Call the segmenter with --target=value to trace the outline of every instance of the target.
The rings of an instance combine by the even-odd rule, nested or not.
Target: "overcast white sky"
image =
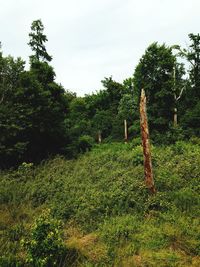
[[[57,76],[56,81],[62,84],[65,88],[75,92],[79,95],[93,92],[102,88],[101,81],[104,77],[108,77],[112,75],[115,80],[121,82],[126,78],[132,76],[135,67],[148,45],[155,41],[161,43],[165,42],[167,45],[178,44],[185,46],[188,41],[188,33],[200,33],[200,0],[55,0],[0,0],[0,39],[4,55],[20,56],[27,61],[31,51],[27,44],[29,40],[28,35],[32,21],[37,19],[41,19],[45,27],[45,33],[48,39],[47,48],[49,54],[53,56],[52,64],[55,70]]]

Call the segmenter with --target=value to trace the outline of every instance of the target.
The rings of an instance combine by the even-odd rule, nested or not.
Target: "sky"
[[[168,45],[178,44],[185,48],[189,43],[188,34],[192,33],[196,34],[200,32],[200,18],[199,14],[200,6],[200,0],[55,0],[0,0],[0,39],[4,56],[11,55],[15,57],[21,57],[28,62],[32,51],[28,45],[30,28],[32,21],[41,19],[45,28],[44,32],[47,36],[48,40],[46,47],[49,54],[53,56],[52,65],[56,73],[56,81],[64,86],[64,88],[76,93],[80,96],[94,92],[102,88],[101,79],[112,76],[114,80],[121,82],[125,79],[132,76],[135,68],[146,49],[152,42],[165,43]]]

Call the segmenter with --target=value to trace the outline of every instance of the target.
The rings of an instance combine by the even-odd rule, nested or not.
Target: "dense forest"
[[[46,49],[45,44],[48,40],[41,19],[32,22],[28,44],[33,52],[29,59],[29,68],[25,68],[26,62],[22,59],[3,55],[3,46],[0,52],[0,242],[1,249],[0,258],[0,267],[25,266],[146,266],[200,266],[200,227],[199,214],[200,198],[199,194],[200,158],[200,34],[188,34],[188,47],[182,47],[177,44],[169,46],[155,42],[149,45],[133,71],[133,75],[120,83],[109,77],[102,78],[102,90],[80,97],[70,90],[55,82],[56,74],[51,64],[52,57]],[[146,91],[148,120],[152,147],[152,157],[157,194],[149,195],[144,182],[142,149],[141,148],[139,103],[142,88]]]
[[[44,32],[44,27],[41,20],[32,22],[29,45],[34,53],[30,57],[30,70],[25,70],[25,62],[20,58],[15,59],[10,56],[4,57],[2,51],[0,56],[0,163],[2,168],[12,167],[24,162],[39,162],[43,159],[56,154],[62,154],[70,158],[74,157],[79,153],[89,148],[99,139],[98,135],[101,135],[101,140],[105,142],[116,141],[122,141],[124,137],[124,120],[127,121],[129,136],[130,140],[140,135],[138,106],[140,93],[142,88],[146,89],[150,130],[153,143],[165,144],[174,142],[181,139],[187,139],[199,135],[200,131],[200,40],[200,35],[189,34],[190,45],[188,49],[177,46],[169,47],[164,44],[153,43],[146,50],[135,69],[133,76],[128,78],[122,83],[116,82],[111,77],[102,79],[102,89],[96,93],[82,97],[77,97],[75,93],[65,89],[55,82],[55,73],[50,63],[52,58],[46,50],[45,45],[47,38]],[[184,64],[179,62],[187,62],[187,71]]]

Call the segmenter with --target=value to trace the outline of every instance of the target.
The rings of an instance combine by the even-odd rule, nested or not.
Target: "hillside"
[[[200,266],[200,197],[199,193],[200,185],[200,148],[198,139],[194,139],[190,142],[178,142],[174,145],[163,147],[152,147],[154,172],[157,195],[150,196],[144,184],[142,147],[132,144],[115,143],[96,146],[91,151],[79,156],[77,160],[67,160],[61,157],[42,162],[39,166],[23,163],[17,170],[1,172],[0,189],[0,243],[1,249],[0,266],[44,266],[48,260],[56,254],[55,266],[189,266]],[[48,242],[43,252],[40,239],[42,234],[44,240],[47,232]],[[41,227],[45,224],[45,232]],[[54,266],[53,262],[47,266]],[[52,226],[47,227],[50,221]]]

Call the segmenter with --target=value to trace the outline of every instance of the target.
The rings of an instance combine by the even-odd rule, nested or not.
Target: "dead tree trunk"
[[[178,123],[177,112],[177,107],[175,107],[174,110],[174,119],[173,124],[174,122],[174,127],[177,127]],[[176,100],[175,98],[175,102],[176,104]]]
[[[98,134],[98,143],[100,144],[102,141],[101,131],[99,129]]]
[[[177,114],[178,116],[177,111],[177,103],[176,88],[176,66],[174,66],[173,72],[174,88],[174,105],[175,103],[174,112],[174,116],[173,121],[174,127],[177,127],[178,121]]]
[[[180,91],[179,90],[179,95],[177,95],[176,88],[177,87],[176,84],[176,66],[174,66],[173,76],[174,82],[174,106],[175,104],[174,110],[173,123],[174,127],[177,127],[178,125],[178,102],[182,95],[183,91],[185,88],[185,87],[184,85]]]
[[[156,193],[156,190],[154,184],[153,174],[151,157],[150,144],[149,137],[149,133],[147,117],[146,108],[146,98],[144,89],[143,88],[141,92],[140,107],[140,116],[141,132],[143,149],[144,163],[145,182],[149,190],[152,194]]]
[[[125,138],[124,136],[125,142],[126,144],[128,141],[128,133],[127,124],[127,120],[124,120],[124,130]]]

